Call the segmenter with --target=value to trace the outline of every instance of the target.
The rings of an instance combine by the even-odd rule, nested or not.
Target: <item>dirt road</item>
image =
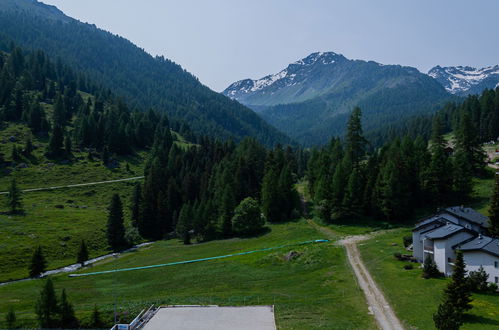
[[[357,246],[357,243],[366,239],[369,238],[369,235],[350,236],[340,241],[340,242],[346,249],[348,259],[354,271],[360,286],[364,292],[370,310],[373,314],[380,329],[387,330],[401,330],[403,327],[400,321],[397,317],[381,291],[373,279],[363,263]]]
[[[400,330],[404,329],[401,322],[397,317],[381,291],[371,276],[364,264],[361,258],[360,253],[357,247],[357,243],[365,240],[373,236],[371,235],[365,235],[347,236],[337,242],[345,247],[348,259],[353,269],[358,281],[359,285],[365,294],[369,310],[374,316],[378,327],[383,330]],[[309,219],[308,223],[318,230],[326,235],[331,239],[339,237],[334,231],[329,228],[320,225]]]

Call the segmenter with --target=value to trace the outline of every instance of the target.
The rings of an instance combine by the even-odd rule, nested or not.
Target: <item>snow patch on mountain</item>
[[[491,88],[499,86],[499,65],[493,66],[482,68],[476,68],[467,66],[447,67],[443,67],[437,66],[431,69],[427,74],[435,79],[444,86],[447,91],[453,94],[464,94],[471,89],[476,86],[483,83],[490,82],[483,88]]]

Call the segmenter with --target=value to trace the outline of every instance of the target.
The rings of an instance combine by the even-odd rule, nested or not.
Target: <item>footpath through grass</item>
[[[79,316],[85,323],[95,303],[103,311],[108,321],[112,318],[113,303],[116,295],[121,320],[129,320],[142,309],[153,303],[162,304],[275,305],[278,329],[374,329],[374,323],[368,312],[362,292],[358,286],[346,259],[343,248],[335,245],[331,242],[285,248],[278,250],[218,260],[168,267],[84,277],[70,278],[66,274],[53,277],[58,292],[65,288]],[[234,239],[184,246],[177,240],[161,241],[114,260],[107,260],[85,272],[155,264],[214,256],[304,241],[325,237],[304,221],[271,226],[271,232],[260,237],[245,239]],[[36,326],[34,305],[44,280],[33,280],[0,287],[0,315],[4,315],[9,306],[13,306],[21,323],[26,326]],[[292,250],[298,255],[288,261],[286,257]],[[4,320],[0,317],[0,329]]]
[[[443,291],[450,279],[430,279],[426,280],[421,277],[422,270],[419,268],[419,264],[398,261],[393,254],[397,252],[406,254],[410,253],[403,248],[402,237],[411,234],[411,228],[394,230],[377,236],[359,245],[360,252],[367,267],[397,314],[407,328],[428,329],[435,329],[432,316],[436,311],[441,299]],[[497,329],[499,325],[499,295],[473,294],[473,308],[466,319],[463,329]],[[411,270],[402,269],[408,263],[415,267]]]

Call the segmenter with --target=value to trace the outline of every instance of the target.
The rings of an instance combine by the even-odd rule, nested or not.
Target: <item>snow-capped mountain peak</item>
[[[476,68],[468,66],[445,67],[437,66],[431,69],[428,74],[444,86],[447,91],[453,94],[463,95],[470,94],[479,93],[486,88],[495,88],[499,86],[499,65],[482,68]]]
[[[277,83],[282,87],[296,84],[299,77],[303,72],[309,70],[310,67],[316,66],[333,65],[338,62],[346,59],[343,55],[332,52],[315,52],[302,59],[288,65],[287,68],[275,74],[268,75],[260,79],[253,80],[251,79],[246,79],[238,81],[229,86],[223,93],[230,98],[236,98],[242,95],[259,91]]]

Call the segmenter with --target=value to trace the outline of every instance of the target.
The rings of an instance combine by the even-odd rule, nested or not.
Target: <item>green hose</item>
[[[199,262],[204,261],[213,260],[231,257],[250,254],[258,252],[261,252],[288,247],[315,243],[319,243],[330,242],[326,239],[317,239],[314,240],[297,243],[261,249],[231,254],[219,256],[198,259],[183,261],[154,265],[145,266],[128,268],[117,269],[104,271],[87,273],[75,274],[69,274],[68,277],[76,277],[97,275],[111,273],[138,270],[155,268],[169,266]]]

